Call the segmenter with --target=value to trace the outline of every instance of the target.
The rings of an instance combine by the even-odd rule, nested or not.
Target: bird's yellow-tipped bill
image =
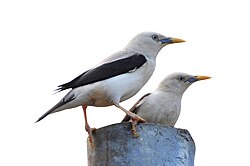
[[[194,76],[198,79],[196,80],[203,80],[210,79],[212,77],[206,76]]]
[[[172,43],[176,43],[187,42],[185,40],[177,38],[171,38]]]

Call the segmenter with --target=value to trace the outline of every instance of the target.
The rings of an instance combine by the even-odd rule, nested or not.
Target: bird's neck
[[[125,48],[125,50],[131,51],[137,53],[138,53],[150,58],[154,58],[155,59],[157,55],[160,50],[157,50],[141,46],[136,45],[138,46],[130,45],[128,44]]]
[[[173,95],[172,96],[180,97],[181,99],[182,97],[184,93],[184,92],[181,91],[177,89],[169,88],[165,87],[163,88],[159,87],[155,90],[160,91]]]

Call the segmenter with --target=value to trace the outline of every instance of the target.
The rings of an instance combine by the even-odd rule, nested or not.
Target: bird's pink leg
[[[127,115],[131,117],[133,121],[144,123],[146,122],[144,119],[137,115],[129,111],[128,111],[122,107],[118,104],[114,104],[115,106],[119,108],[127,114]]]
[[[84,114],[85,124],[85,130],[88,132],[89,136],[89,141],[91,145],[92,149],[93,148],[95,147],[93,143],[93,132],[97,129],[95,128],[90,128],[90,127],[87,120],[87,115],[86,111],[87,107],[86,105],[82,105],[83,110]]]
[[[85,124],[85,130],[89,133],[91,128],[90,127],[87,120],[87,115],[86,111],[87,107],[86,105],[82,105],[83,110],[84,114]]]

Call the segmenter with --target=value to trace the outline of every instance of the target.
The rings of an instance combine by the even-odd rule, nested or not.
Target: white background
[[[155,31],[170,37],[179,37],[188,42],[166,46],[158,55],[156,70],[150,80],[138,94],[120,105],[128,109],[144,94],[153,91],[161,80],[170,73],[178,71],[196,75],[208,75],[214,77],[209,80],[198,82],[191,86],[183,96],[182,105],[182,111],[176,127],[188,129],[196,142],[196,150],[195,162],[197,166],[226,165],[247,165],[249,161],[250,138],[249,133],[249,68],[249,50],[250,30],[249,20],[250,12],[247,0],[220,0],[200,1],[196,0],[182,1],[155,0],[150,2],[126,0],[122,2],[113,0],[97,1],[68,1],[62,0],[24,1],[4,0],[0,3],[0,97],[0,165],[34,165],[38,166],[51,165],[69,165],[80,166],[87,165],[86,142],[87,134],[84,129],[84,121],[81,107],[54,114],[49,116],[39,123],[34,123],[39,117],[62,98],[67,91],[52,95],[58,85],[69,81],[96,64],[102,59],[123,48],[135,34],[145,31]],[[100,108],[88,107],[88,114],[90,126],[98,128],[107,125],[120,122],[125,113],[114,107]]]

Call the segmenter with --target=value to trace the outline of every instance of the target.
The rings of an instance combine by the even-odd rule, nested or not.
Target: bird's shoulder
[[[131,108],[129,111],[135,114],[137,114],[138,109],[143,102],[145,101],[148,96],[150,96],[151,93],[148,93],[146,94],[139,99]],[[122,122],[126,122],[130,121],[131,117],[127,115],[126,115],[122,121]]]
[[[131,108],[131,112],[135,111],[134,110],[133,109],[134,106],[134,109],[138,108],[139,107],[146,101],[150,98],[151,98],[153,93],[148,93],[144,95],[134,104],[135,105]]]
[[[120,51],[119,51],[112,54],[104,59],[99,63],[96,65],[99,66],[105,63],[109,63],[113,61],[115,61],[129,57],[134,55],[138,53],[132,51],[126,50],[125,49]]]

